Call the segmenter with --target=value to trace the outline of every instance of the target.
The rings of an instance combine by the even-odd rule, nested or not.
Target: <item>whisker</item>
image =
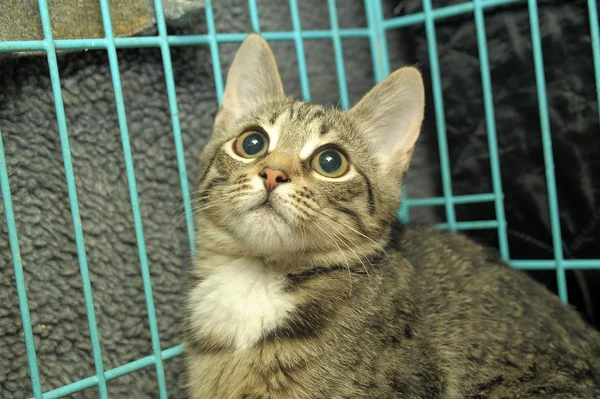
[[[325,218],[333,223],[327,226],[336,230],[334,231],[329,231],[336,236],[336,238],[354,254],[354,256],[363,266],[367,275],[371,277],[368,269],[362,258],[367,261],[373,273],[377,274],[376,269],[367,255],[354,244],[344,236],[344,231],[339,228],[340,225],[345,228],[368,240],[375,245],[377,249],[381,250],[388,259],[390,259],[382,244],[378,243],[369,237],[354,228],[344,221],[335,219],[326,213],[305,203],[304,211],[310,211],[314,216],[318,214],[327,217]],[[299,208],[297,204],[290,202],[295,208]],[[323,222],[319,219],[314,223],[321,223]]]
[[[223,222],[230,216],[236,212],[236,209],[233,209],[232,211],[227,214],[218,222],[216,226],[219,227],[220,227]]]
[[[185,204],[182,203],[176,207],[171,213],[171,217],[180,217],[182,212],[184,211]],[[192,206],[202,201],[211,197],[211,195],[205,195],[207,196],[192,198],[190,202]],[[226,194],[220,197],[223,198],[230,198],[234,197],[234,195]]]
[[[336,237],[353,253],[356,258],[362,265],[366,273],[369,278],[371,277],[367,268],[365,264],[352,247],[350,247],[346,241],[345,237],[343,237],[343,232],[342,232],[334,226],[336,225],[330,225],[329,227],[333,229],[339,233],[342,234],[342,237],[338,236],[336,232],[332,231],[332,234]],[[375,272],[375,270],[372,264],[368,258],[364,254],[356,245],[354,245],[355,249],[361,253],[362,257],[364,257],[370,265],[372,270]]]
[[[351,226],[347,223],[341,220],[336,220],[334,219],[329,215],[319,210],[316,210],[318,213],[326,217],[333,222],[340,224],[341,224],[346,228],[375,244],[388,258],[389,260],[389,256],[385,250],[385,248],[382,244],[375,241],[363,233],[357,230]]]
[[[193,217],[197,216],[200,212],[213,208],[219,204],[216,202],[210,202],[205,204],[193,206],[191,210],[191,213]],[[176,217],[173,223],[174,225],[172,229],[170,234],[182,224],[187,218],[185,213],[179,213]],[[233,198],[238,199],[242,199],[246,197],[246,195],[238,195],[229,194],[219,197],[219,199],[229,199]]]
[[[216,199],[221,200],[226,200],[243,198],[247,194],[241,193],[243,194],[235,193],[224,193],[219,195]],[[196,205],[206,199],[213,197],[211,194],[206,196],[197,198],[192,201],[192,214],[202,206],[208,204]],[[178,208],[170,217],[175,217],[179,224],[182,222],[178,220],[182,217],[184,213],[183,204],[178,207]]]
[[[177,217],[172,223],[172,227],[169,233],[170,234],[172,234],[187,218],[186,214],[182,214]],[[218,204],[209,204],[202,207],[198,207],[192,208],[192,212],[191,213],[192,217],[194,217],[198,215],[199,211],[205,210],[215,206]]]
[[[350,283],[350,287],[352,287],[352,282],[351,271],[349,263],[347,258],[336,241],[324,230],[317,224],[313,224],[317,227],[337,246],[340,253],[344,258],[348,272],[349,281]]]

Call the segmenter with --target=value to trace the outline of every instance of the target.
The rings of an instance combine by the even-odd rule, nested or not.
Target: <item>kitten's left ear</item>
[[[416,68],[406,67],[397,70],[387,77],[368,92],[359,103],[352,108],[349,112],[358,122],[365,136],[370,140],[381,165],[385,172],[405,172],[409,165],[416,142],[419,135],[424,115],[424,87],[421,73]]]
[[[254,107],[266,101],[278,98],[284,95],[283,87],[274,56],[268,43],[263,37],[257,34],[250,34],[241,45],[236,54],[228,73],[221,109],[217,118],[226,125],[230,124]]]

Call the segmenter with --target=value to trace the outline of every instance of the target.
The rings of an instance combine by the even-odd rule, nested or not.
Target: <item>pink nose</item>
[[[264,184],[267,191],[270,192],[277,187],[280,183],[288,182],[290,180],[287,176],[283,171],[276,169],[269,168],[267,167],[262,170],[259,175],[264,179]]]

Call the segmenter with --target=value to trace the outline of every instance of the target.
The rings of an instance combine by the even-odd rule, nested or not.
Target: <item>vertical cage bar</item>
[[[331,29],[332,31],[332,40],[334,52],[340,97],[340,102],[342,109],[349,109],[349,102],[347,85],[344,62],[342,45],[339,30],[339,26],[337,13],[336,0],[328,0],[328,5]]]
[[[588,0],[588,10],[590,23],[590,27],[592,47],[595,76],[597,99],[597,104],[599,116],[600,119],[600,38],[599,19],[597,5],[597,0]]]
[[[216,37],[216,32],[212,2],[212,0],[205,0],[205,19],[206,19],[212,63],[218,106],[220,107],[222,103],[223,87],[223,81],[218,44]]]
[[[192,254],[195,252],[195,236],[193,216],[188,179],[179,115],[172,64],[170,49],[167,39],[167,31],[162,0],[155,0],[154,5],[159,37],[160,46],[168,98],[172,127],[176,153],[178,170],[183,200],[184,210],[189,243]]]
[[[306,101],[311,101],[310,89],[309,84],[303,41],[301,33],[302,33],[297,0],[289,0],[290,11],[294,35],[294,40],[296,49],[301,87],[303,99]]]
[[[423,8],[425,16],[426,34],[429,55],[434,103],[440,158],[443,194],[445,199],[445,208],[448,226],[450,230],[456,231],[456,220],[454,207],[448,148],[446,132],[444,108],[438,57],[434,15],[433,14],[431,0],[422,0]]]
[[[26,286],[20,251],[17,231],[8,176],[8,169],[3,144],[2,135],[0,131],[0,191],[2,195],[9,239],[9,243],[14,270],[15,279],[20,311],[24,333],[26,350],[27,355],[33,394],[35,399],[42,399],[42,391],[39,373],[35,346],[27,297]]]
[[[69,199],[81,276],[86,310],[91,339],[93,356],[99,390],[100,399],[104,399],[108,397],[102,357],[97,326],[90,278],[86,253],[76,185],[71,156],[65,112],[61,89],[60,80],[49,12],[46,0],[38,0],[39,7],[44,37],[44,45],[47,56],[58,126]]]
[[[401,201],[400,206],[397,212],[397,218],[403,223],[409,223],[410,221],[409,206],[410,201],[407,201],[408,197],[406,186],[407,185],[403,184],[401,190]]]
[[[385,34],[385,30],[383,24],[383,12],[381,8],[381,0],[365,0],[364,4],[367,20],[372,58],[375,81],[375,83],[378,83],[386,77],[390,73],[390,69],[387,48],[387,42]]]
[[[261,32],[260,27],[260,23],[257,4],[255,0],[248,0],[249,5],[249,9],[251,21],[252,30],[256,33],[260,33]]]
[[[545,78],[538,11],[537,0],[528,0],[529,15],[535,72],[539,110],[546,178],[554,254],[556,265],[557,280],[559,297],[564,303],[568,302],[562,243],[554,169],[554,165],[547,98],[545,82]]]
[[[498,231],[499,247],[502,258],[506,263],[509,259],[509,254],[503,198],[503,192],[500,169],[500,164],[498,152],[498,142],[496,132],[495,116],[487,44],[484,15],[481,0],[473,0],[474,4],[475,21],[480,63],[484,105],[486,118],[486,126],[488,138],[488,145],[490,156],[490,164],[492,176],[493,188],[495,196],[494,202],[495,206],[496,219],[498,223]]]
[[[390,68],[388,54],[386,32],[384,25],[383,10],[381,7],[381,0],[365,0],[364,4],[369,32],[370,45],[371,51],[375,82],[378,83],[390,74]],[[402,200],[397,213],[398,219],[404,223],[409,223],[409,209],[407,200],[408,198],[406,187],[403,183],[402,189]]]
[[[107,0],[100,0],[100,4],[109,61],[120,131],[130,198],[136,234],[138,253],[140,260],[145,295],[151,335],[152,347],[155,358],[156,371],[160,397],[166,399],[166,385],[161,355],[160,341],[158,333],[148,262],[147,252],[145,242],[142,218],[140,213],[137,186],[128,129],[117,55],[112,27],[110,8]]]

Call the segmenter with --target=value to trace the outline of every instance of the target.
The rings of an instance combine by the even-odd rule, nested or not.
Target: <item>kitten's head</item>
[[[383,246],[400,201],[402,179],[408,167],[420,129],[424,110],[424,90],[420,72],[412,67],[397,70],[376,86],[355,106],[347,112],[295,100],[285,96],[274,57],[267,43],[261,36],[253,34],[246,39],[238,51],[229,72],[222,105],[217,115],[213,134],[202,155],[199,193],[200,235],[211,241],[199,245],[223,244],[245,254],[278,258],[290,257],[297,253],[343,253],[347,251],[364,253]],[[201,234],[204,228],[210,234]]]

